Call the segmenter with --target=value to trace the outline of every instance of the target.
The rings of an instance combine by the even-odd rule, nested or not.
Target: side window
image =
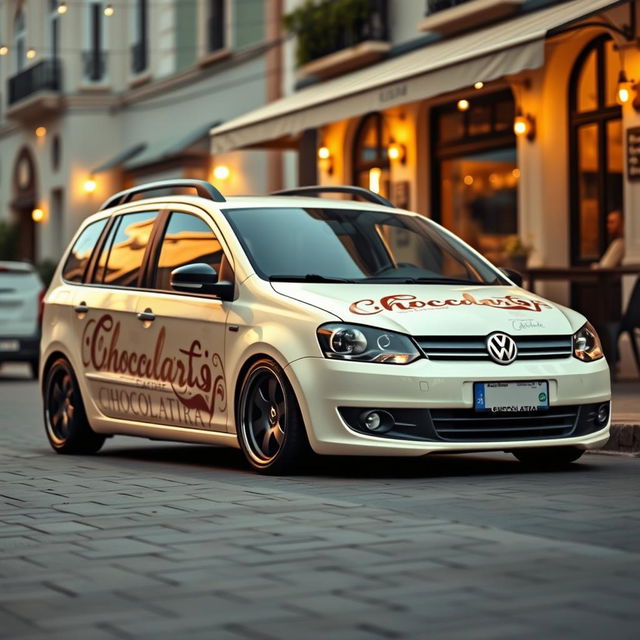
[[[85,271],[98,240],[108,221],[107,217],[87,226],[77,239],[67,259],[63,269],[63,278],[68,281],[73,282],[82,282]]]
[[[219,274],[223,257],[222,248],[212,229],[202,220],[196,216],[186,213],[172,212],[163,239],[155,276],[154,288],[162,290],[172,290],[170,284],[170,274],[175,268],[192,263],[207,263],[216,269]]]
[[[157,211],[152,212],[140,212],[122,215],[115,222],[104,245],[98,261],[94,282],[126,287],[136,287],[139,273],[150,237]]]

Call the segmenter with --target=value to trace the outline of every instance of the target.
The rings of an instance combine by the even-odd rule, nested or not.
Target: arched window
[[[621,107],[616,103],[617,83],[620,67],[620,55],[614,48],[613,40],[607,35],[602,35],[588,44],[577,59],[570,80],[569,111],[570,132],[571,258],[573,265],[585,265],[598,260],[605,251],[609,241],[606,231],[606,219],[609,212],[617,210],[622,211],[623,165]]]
[[[14,66],[16,73],[21,71],[25,68],[26,60],[26,23],[24,13],[24,11],[21,7],[16,14],[14,25]]]
[[[353,149],[353,178],[355,184],[377,192],[388,198],[389,184],[389,169],[390,165],[387,150],[390,140],[390,136],[382,114],[376,112],[366,115],[361,122],[356,133]]]

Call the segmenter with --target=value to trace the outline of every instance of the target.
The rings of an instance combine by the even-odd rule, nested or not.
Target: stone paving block
[[[80,551],[78,554],[85,558],[95,559],[100,558],[116,558],[124,556],[149,555],[159,553],[163,551],[162,547],[138,541],[131,538],[110,538],[90,541],[87,542],[87,549]]]

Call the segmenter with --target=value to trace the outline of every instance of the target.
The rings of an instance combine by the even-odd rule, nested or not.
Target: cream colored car
[[[582,315],[523,290],[514,281],[517,276],[499,270],[448,231],[420,215],[396,209],[379,195],[354,187],[298,189],[266,197],[224,198],[210,183],[182,180],[143,186],[117,194],[83,224],[60,263],[45,299],[41,363],[46,432],[53,448],[60,453],[95,453],[109,435],[124,434],[159,439],[240,447],[255,470],[280,474],[301,464],[308,452],[333,455],[418,456],[438,452],[509,451],[525,462],[565,464],[607,441],[610,421],[610,376],[596,333]],[[369,200],[360,202],[314,197],[326,191],[343,191]],[[196,196],[176,195],[138,199],[172,187],[196,189]]]

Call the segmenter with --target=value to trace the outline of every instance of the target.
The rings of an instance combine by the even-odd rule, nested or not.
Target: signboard
[[[627,129],[627,165],[628,179],[631,181],[640,181],[640,127],[635,127]]]

